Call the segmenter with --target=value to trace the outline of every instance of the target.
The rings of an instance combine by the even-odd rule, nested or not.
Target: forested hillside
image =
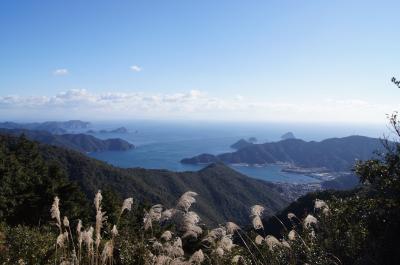
[[[74,151],[32,142],[22,137],[1,136],[0,140],[3,148],[1,153],[4,162],[2,170],[8,172],[0,180],[4,190],[3,194],[6,205],[8,200],[23,195],[28,197],[27,201],[39,197],[42,201],[38,205],[44,207],[51,201],[57,190],[52,186],[43,188],[52,190],[44,199],[35,183],[40,183],[43,176],[52,181],[62,180],[69,185],[73,183],[84,193],[87,198],[91,198],[99,189],[110,188],[120,195],[127,197],[133,197],[141,203],[161,203],[167,206],[173,205],[180,195],[189,189],[202,194],[195,209],[202,215],[204,223],[215,224],[229,219],[241,223],[248,222],[248,208],[255,203],[264,203],[267,207],[267,212],[271,213],[286,206],[288,202],[281,196],[279,188],[271,183],[247,177],[221,164],[215,164],[197,172],[172,172],[165,170],[152,170],[136,168],[128,169],[117,168]],[[14,172],[22,172],[21,178],[13,177]],[[41,164],[40,173],[35,165],[36,161]],[[25,187],[26,191],[17,189],[18,185]],[[14,165],[10,168],[9,161],[15,161]],[[16,204],[26,205],[21,201]],[[47,209],[40,209],[41,213]]]

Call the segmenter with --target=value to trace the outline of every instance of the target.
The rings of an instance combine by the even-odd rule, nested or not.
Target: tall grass
[[[201,224],[199,215],[190,209],[196,201],[197,193],[189,191],[183,194],[178,200],[174,208],[166,209],[161,205],[157,204],[144,210],[142,223],[138,233],[135,237],[140,239],[134,244],[123,245],[128,241],[118,240],[120,237],[127,238],[131,235],[120,234],[119,225],[125,213],[132,210],[133,198],[124,199],[116,224],[107,224],[107,213],[102,210],[102,194],[99,190],[94,197],[95,223],[84,226],[81,220],[77,220],[76,229],[71,229],[71,224],[67,216],[61,218],[59,198],[55,197],[50,212],[59,233],[55,243],[54,264],[99,265],[134,264],[180,265],[189,264],[296,264],[308,262],[315,258],[322,260],[316,264],[340,264],[339,259],[328,253],[323,253],[318,247],[316,236],[320,223],[315,215],[325,218],[329,217],[329,208],[326,202],[316,199],[314,215],[309,214],[302,220],[292,213],[287,214],[292,224],[290,230],[276,217],[282,225],[286,234],[279,239],[272,235],[265,235],[264,226],[262,220],[265,207],[256,204],[250,208],[250,219],[252,226],[244,230],[234,223],[229,222],[212,229],[207,229]],[[129,254],[129,249],[136,249],[141,251],[132,251],[131,255],[141,255],[135,258],[136,262],[128,263],[121,258],[121,253]]]

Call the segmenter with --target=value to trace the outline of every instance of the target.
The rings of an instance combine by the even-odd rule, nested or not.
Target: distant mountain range
[[[4,122],[0,122],[0,128],[9,129],[20,129],[33,130],[46,131],[55,134],[62,134],[66,133],[70,130],[82,129],[86,129],[90,127],[90,122],[88,122],[77,120],[70,120],[65,122],[55,121],[49,121],[40,123],[34,122],[36,123],[26,123]]]
[[[99,133],[116,133],[123,134],[128,133],[128,129],[127,129],[124,127],[120,127],[112,130],[98,130],[100,131],[90,130],[86,132],[90,134]]]
[[[66,148],[71,149],[82,152],[110,151],[122,151],[131,149],[135,147],[134,145],[124,140],[116,138],[117,139],[110,139],[102,140],[90,135],[82,134],[53,134],[47,131],[34,130],[20,129],[4,129],[0,128],[0,133],[5,134],[16,136],[25,135],[28,139],[47,144]]]
[[[108,164],[91,158],[81,153],[75,151],[44,144],[39,144],[38,148],[41,156],[50,164],[58,165],[63,171],[70,181],[77,183],[88,197],[92,198],[98,189],[111,188],[124,197],[133,197],[141,202],[153,204],[160,203],[167,207],[172,207],[181,194],[189,190],[199,193],[198,201],[193,208],[201,215],[203,223],[216,224],[230,220],[242,224],[249,223],[249,208],[255,204],[265,205],[267,213],[271,214],[283,208],[290,203],[282,196],[280,187],[272,183],[250,178],[239,173],[222,164],[213,164],[197,172],[173,172],[165,170],[151,170],[139,168],[124,169],[115,167]],[[18,137],[0,134],[0,145],[6,148],[9,144],[25,150],[19,150],[15,153],[20,156],[30,152],[32,148],[26,148],[27,145],[18,145]],[[0,157],[4,155],[2,149],[0,149]]]
[[[181,159],[181,163],[196,164],[213,163],[217,162],[232,163],[261,164],[268,164],[284,162],[300,167],[313,168],[325,168],[332,171],[347,171],[351,169],[357,159],[361,160],[365,160],[373,157],[375,151],[383,150],[382,144],[380,139],[361,136],[350,136],[348,137],[327,139],[319,142],[313,141],[308,142],[298,139],[289,139],[276,142],[260,144],[252,144],[248,146],[231,153],[226,153],[218,155],[203,154],[190,158]]]

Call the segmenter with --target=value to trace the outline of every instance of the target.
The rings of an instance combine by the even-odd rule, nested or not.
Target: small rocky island
[[[296,139],[295,135],[291,132],[288,132],[284,134],[281,136],[282,141],[283,140],[292,139]]]

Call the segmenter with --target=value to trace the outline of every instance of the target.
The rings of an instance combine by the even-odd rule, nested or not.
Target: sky
[[[400,108],[400,89],[390,82],[393,76],[400,78],[400,54],[399,47],[400,1],[356,1],[284,0],[270,1],[204,0],[200,1],[178,0],[62,1],[53,0],[27,1],[0,1],[0,120],[65,120],[69,119],[108,120],[158,119],[165,120],[204,120],[379,123],[385,122],[385,114]]]

